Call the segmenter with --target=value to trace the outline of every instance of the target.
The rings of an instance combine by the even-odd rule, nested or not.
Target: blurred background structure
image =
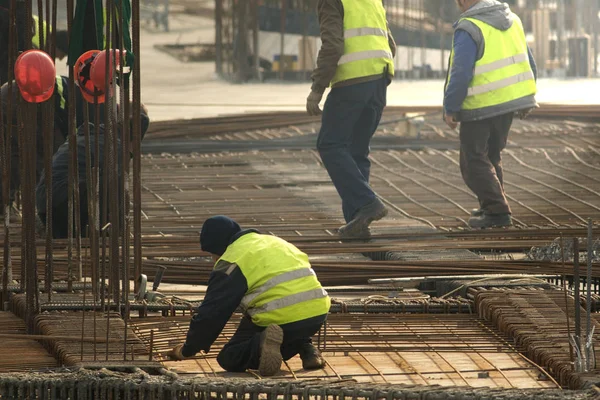
[[[301,80],[307,78],[314,66],[320,45],[318,22],[316,12],[317,0],[216,0],[212,3],[184,0],[176,0],[172,3],[177,6],[183,5],[186,12],[214,12],[216,24],[215,57],[217,72],[230,79],[240,81],[251,79],[272,79]],[[529,41],[540,67],[541,75],[548,77],[562,77],[566,76],[587,77],[596,76],[598,68],[598,0],[513,0],[507,1],[523,20]],[[397,79],[426,79],[439,78],[445,75],[452,36],[452,23],[459,17],[454,0],[384,0],[390,26],[398,46],[396,65]]]

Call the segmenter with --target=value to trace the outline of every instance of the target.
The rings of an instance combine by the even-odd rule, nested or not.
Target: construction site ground
[[[373,142],[371,184],[391,210],[389,216],[373,225],[371,241],[340,242],[335,231],[343,223],[339,199],[314,147],[318,124],[311,120],[277,128],[236,130],[237,123],[254,127],[252,117],[235,117],[213,126],[200,120],[174,123],[182,129],[164,130],[168,122],[147,135],[142,163],[144,273],[152,276],[157,266],[167,266],[161,291],[168,297],[155,304],[131,303],[131,319],[122,320],[119,315],[65,310],[98,307],[94,300],[79,293],[40,295],[42,314],[33,322],[40,335],[106,337],[110,345],[54,340],[15,359],[7,358],[0,362],[1,372],[38,370],[42,367],[53,371],[59,365],[86,370],[119,365],[167,369],[178,374],[179,385],[186,385],[186,378],[215,382],[263,382],[254,370],[241,374],[224,373],[216,361],[217,352],[233,333],[240,316],[234,316],[209,353],[180,363],[167,360],[165,352],[185,339],[191,311],[201,299],[213,264],[198,246],[198,232],[206,217],[227,213],[242,225],[286,238],[309,254],[314,270],[335,299],[328,322],[314,340],[329,361],[324,371],[303,372],[299,358],[289,360],[273,381],[302,386],[311,382],[330,389],[341,382],[408,389],[408,393],[438,393],[441,398],[488,398],[490,389],[504,389],[492,395],[518,398],[565,398],[593,393],[559,390],[584,388],[597,379],[594,373],[584,374],[573,372],[566,330],[567,318],[573,327],[573,296],[565,296],[558,280],[519,276],[495,283],[459,275],[529,273],[538,276],[562,276],[568,270],[542,260],[537,264],[526,260],[526,249],[551,244],[561,232],[574,237],[600,209],[600,124],[546,119],[516,121],[504,159],[506,188],[515,218],[515,228],[490,231],[483,236],[467,230],[466,221],[477,201],[462,182],[458,168],[458,134],[444,126],[437,112],[427,112],[419,130],[404,118],[407,113],[390,108]],[[80,274],[67,261],[66,241],[55,241],[54,273],[57,280]],[[25,324],[13,314],[3,313],[0,333],[22,332]],[[16,315],[24,315],[24,294],[11,297],[11,308]],[[407,279],[403,283],[376,285],[366,282],[373,278]],[[40,240],[38,251],[40,278],[44,276],[44,246]],[[13,255],[13,275],[20,276],[20,260],[16,251]],[[4,346],[28,346],[29,339],[4,342]],[[424,277],[447,276],[439,281],[424,285]],[[90,277],[89,264],[82,263],[82,277]],[[204,129],[212,126],[220,135]]]

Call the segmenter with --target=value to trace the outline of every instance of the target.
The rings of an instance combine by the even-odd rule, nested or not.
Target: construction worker
[[[70,156],[68,141],[61,145],[54,155],[52,163],[52,229],[54,238],[68,238],[68,168]],[[87,189],[87,155],[85,141],[85,123],[78,127],[76,146],[77,150],[78,172],[80,203],[80,226],[82,235],[86,235],[89,222],[87,203],[88,196]],[[95,164],[96,155],[95,146],[96,139],[98,139],[99,147],[98,161],[99,165],[99,179],[100,206],[103,201],[104,146],[104,124],[99,124],[97,128],[91,121],[89,125],[90,135],[90,142],[91,166]],[[41,223],[41,228],[45,227],[46,221],[46,189],[45,174],[42,173],[36,189],[36,203],[38,216]],[[146,107],[142,104],[141,121],[142,138],[150,125]],[[122,141],[118,138],[117,145],[118,169],[122,169]],[[104,221],[103,207],[100,207],[100,219]],[[120,137],[122,130],[120,126],[118,136]],[[122,205],[122,196],[118,203]],[[133,132],[132,125],[129,132]]]
[[[342,209],[346,224],[338,230],[342,237],[370,237],[369,225],[372,221],[382,219],[388,211],[369,185],[370,163],[368,158],[370,141],[378,126],[386,101],[386,92],[394,73],[394,61],[396,46],[387,24],[386,13],[381,0],[318,0],[318,16],[320,25],[322,45],[318,55],[317,66],[312,75],[312,88],[307,100],[307,110],[310,115],[321,115],[319,105],[326,87],[332,87],[324,106],[321,127],[317,141],[317,147],[323,162],[342,200]]]
[[[506,145],[514,114],[524,118],[537,105],[535,100],[537,71],[534,59],[527,45],[521,20],[512,12],[507,4],[494,0],[456,0],[462,14],[454,26],[454,38],[444,96],[444,120],[454,130],[460,122],[460,163],[462,176],[466,184],[477,196],[480,207],[472,212],[469,225],[473,228],[506,227],[512,224],[511,211],[504,192],[501,153]]]
[[[0,0],[0,85],[8,81],[8,72],[11,67],[9,64],[9,29],[11,25],[9,16],[10,0]],[[18,0],[16,9],[17,31],[17,53],[26,49],[24,38],[25,38],[25,12],[26,10],[24,1]],[[55,34],[56,58],[60,60],[64,59],[68,52],[68,38],[67,31],[63,30],[58,30]],[[39,18],[34,15],[32,19],[32,40],[31,47],[35,49],[40,49]],[[46,33],[46,23],[42,20],[44,28],[44,37]]]
[[[235,310],[241,306],[244,316],[236,332],[216,358],[222,369],[232,372],[243,372],[249,369],[258,369],[262,376],[272,376],[279,371],[283,360],[287,360],[299,354],[305,369],[320,369],[326,365],[318,350],[312,344],[311,337],[318,332],[325,321],[330,307],[330,299],[318,280],[309,263],[308,256],[291,244],[275,236],[261,234],[255,229],[242,230],[234,220],[224,216],[215,216],[206,220],[201,230],[200,241],[202,250],[211,253],[215,264],[209,279],[206,296],[191,321],[185,344],[176,345],[168,354],[172,359],[181,360],[193,356],[200,351],[208,352]]]
[[[69,79],[65,76],[56,76],[54,92],[51,96],[55,104],[54,114],[53,145],[53,152],[57,151],[60,145],[64,143],[68,134]],[[19,107],[18,101],[19,89],[16,83],[13,80],[12,89],[12,117],[11,124],[13,125],[11,143],[11,152],[12,156],[11,167],[11,189],[10,202],[14,201],[16,191],[20,188],[20,184],[18,144],[17,114]],[[44,167],[44,144],[42,112],[38,109],[37,118],[38,116],[36,145],[37,154],[36,181],[39,180],[42,171]],[[80,126],[84,121],[84,114],[83,107],[86,103],[83,98],[80,90],[75,89],[76,109],[76,126]],[[8,103],[10,95],[7,82],[0,88],[1,105],[3,109],[4,123],[6,128],[8,123]],[[89,105],[90,120],[94,121],[96,116],[94,105]],[[100,121],[104,121],[104,105],[98,105],[100,116]],[[0,198],[0,205],[2,201]]]

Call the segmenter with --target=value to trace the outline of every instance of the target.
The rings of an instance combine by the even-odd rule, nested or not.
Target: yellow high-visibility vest
[[[342,0],[344,11],[343,25],[344,31],[344,54],[339,60],[337,69],[330,85],[334,85],[339,82],[358,78],[383,74],[387,67],[389,76],[394,76],[394,65],[393,56],[389,46],[386,13],[381,0]]]
[[[527,45],[521,20],[513,13],[513,24],[509,29],[504,31],[497,29],[486,23],[474,18],[463,18],[475,24],[481,30],[485,45],[483,56],[476,62],[473,77],[469,85],[467,96],[462,105],[462,110],[476,110],[498,106],[529,96],[536,95],[536,84],[534,74],[530,66]],[[453,49],[450,57],[449,73],[447,85],[450,81],[454,55]]]
[[[67,100],[64,94],[64,89],[62,77],[58,74],[56,77],[56,89],[55,94],[59,95],[60,97],[60,108],[64,110],[66,108],[66,104]]]
[[[241,303],[241,307],[256,325],[264,327],[273,324],[281,325],[322,315],[328,313],[331,304],[328,294],[322,287],[310,265],[307,255],[288,242],[274,236],[260,234],[252,232],[245,234],[231,244],[217,262],[214,268],[226,268],[238,266],[247,281],[248,290]]]
[[[39,19],[38,17],[34,15],[33,18],[34,34],[32,38],[32,47],[35,49],[40,49],[40,40],[39,23]],[[46,34],[47,30],[47,26],[46,22],[42,20],[42,23],[44,31],[44,39],[47,40]]]

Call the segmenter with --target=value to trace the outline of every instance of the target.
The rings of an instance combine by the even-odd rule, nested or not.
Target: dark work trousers
[[[509,133],[513,119],[513,112],[479,121],[460,122],[460,167],[463,178],[467,186],[476,194],[481,209],[490,214],[500,214],[511,213],[504,191],[501,152],[506,146]]]
[[[386,97],[388,78],[383,77],[373,81],[331,89],[324,106],[321,129],[317,141],[317,147],[324,165],[342,200],[342,209],[346,222],[351,221],[358,210],[375,199],[375,194],[369,185],[370,163],[368,158],[370,141],[378,126],[386,103]]]
[[[68,238],[68,201],[64,201],[59,204],[52,204],[52,236],[56,239],[61,239]],[[80,188],[80,215],[81,237],[87,237],[87,227],[89,223],[88,210],[87,191]],[[46,215],[45,210],[38,210],[39,216],[44,225],[46,225]]]
[[[254,324],[246,315],[241,321],[239,326],[231,340],[226,344],[218,355],[217,360],[220,366],[225,370],[231,372],[243,372],[249,369],[258,369],[260,356],[260,336],[265,327],[261,327]],[[281,347],[281,352],[283,360],[287,361],[299,353],[304,345],[312,343],[311,337],[318,332],[325,321],[327,315],[318,316],[288,324],[280,325],[284,333],[284,338]]]

